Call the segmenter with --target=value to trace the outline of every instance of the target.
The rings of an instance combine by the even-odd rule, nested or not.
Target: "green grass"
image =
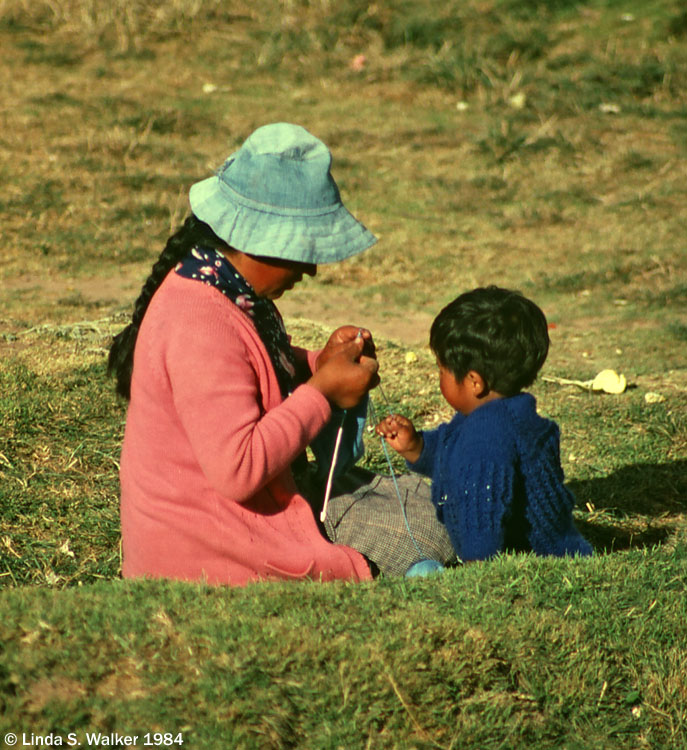
[[[0,254],[0,733],[182,731],[186,747],[427,748],[639,748],[687,746],[685,682],[685,497],[687,493],[686,249],[687,223],[687,17],[680,0],[544,0],[339,2],[270,0],[144,2],[140,0],[0,0],[0,164],[3,241]],[[451,416],[437,389],[434,361],[426,346],[430,320],[459,291],[489,282],[520,289],[542,305],[552,325],[552,349],[541,380],[533,387],[541,411],[561,424],[563,469],[578,500],[576,520],[599,553],[592,561],[546,560],[514,556],[459,568],[435,580],[299,586],[268,583],[237,590],[119,581],[118,460],[126,411],[104,374],[109,337],[123,325],[137,291],[170,231],[186,216],[188,186],[207,175],[259,125],[274,120],[298,121],[327,142],[334,153],[333,171],[347,204],[381,239],[371,250],[305,281],[280,304],[296,343],[319,346],[333,326],[347,322],[369,326],[377,337],[384,389],[393,406],[428,428]],[[589,379],[608,366],[624,373],[631,387],[621,396],[594,394],[544,378]],[[379,441],[368,433],[365,465],[386,471]]]
[[[470,565],[425,582],[383,581],[365,585],[263,584],[232,591],[169,583],[103,583],[64,591],[19,589],[6,593],[0,635],[6,647],[0,659],[4,730],[59,734],[115,731],[141,735],[144,731],[183,732],[185,746],[255,748],[409,747],[418,748],[566,747],[571,748],[682,747],[687,740],[683,662],[686,627],[684,550],[653,549],[582,561],[556,561],[522,557],[500,558],[487,565]]]

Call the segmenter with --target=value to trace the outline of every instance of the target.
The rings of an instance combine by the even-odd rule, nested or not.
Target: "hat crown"
[[[260,127],[249,136],[240,149],[232,154],[214,175],[192,185],[189,194],[190,206],[196,217],[209,225],[215,234],[233,249],[246,253],[306,263],[331,263],[350,257],[370,247],[377,239],[343,205],[338,188],[330,172],[332,158],[327,146],[301,126],[285,123],[276,123]]]
[[[321,209],[337,206],[340,202],[339,191],[330,173],[331,155],[325,144],[300,126],[286,123],[275,123],[258,128],[244,143],[242,147],[225,162],[218,172],[219,181],[248,201],[276,209]]]

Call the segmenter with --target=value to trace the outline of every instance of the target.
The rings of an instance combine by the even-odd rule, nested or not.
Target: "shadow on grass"
[[[583,519],[576,519],[576,525],[598,552],[608,552],[626,549],[648,547],[664,543],[685,523],[685,500],[687,496],[687,459],[665,464],[637,464],[624,467],[606,477],[587,480],[571,480],[568,485],[578,499],[578,504],[589,509],[589,515]]]

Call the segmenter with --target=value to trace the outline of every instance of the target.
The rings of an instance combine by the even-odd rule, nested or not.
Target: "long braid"
[[[128,400],[130,396],[130,388],[133,369],[134,351],[140,326],[151,299],[167,275],[188,253],[195,245],[201,242],[219,249],[227,247],[214,233],[207,224],[203,223],[191,214],[180,228],[169,238],[163,251],[154,265],[135,303],[131,323],[113,338],[108,360],[108,374],[114,373],[116,380],[116,392]]]

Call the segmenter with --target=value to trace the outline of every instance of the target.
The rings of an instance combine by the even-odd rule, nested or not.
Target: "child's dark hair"
[[[156,262],[135,303],[131,323],[113,338],[108,360],[108,374],[114,373],[116,377],[116,392],[129,400],[135,345],[140,325],[153,295],[169,272],[181,260],[198,244],[218,249],[227,248],[226,244],[216,236],[210,227],[191,214],[180,228],[168,240],[164,249]]]
[[[461,382],[471,369],[480,374],[490,390],[505,396],[512,396],[533,383],[546,358],[549,346],[548,325],[543,312],[537,305],[518,292],[491,286],[462,294],[442,310],[433,322],[430,333],[430,346],[441,365],[445,367]]]

